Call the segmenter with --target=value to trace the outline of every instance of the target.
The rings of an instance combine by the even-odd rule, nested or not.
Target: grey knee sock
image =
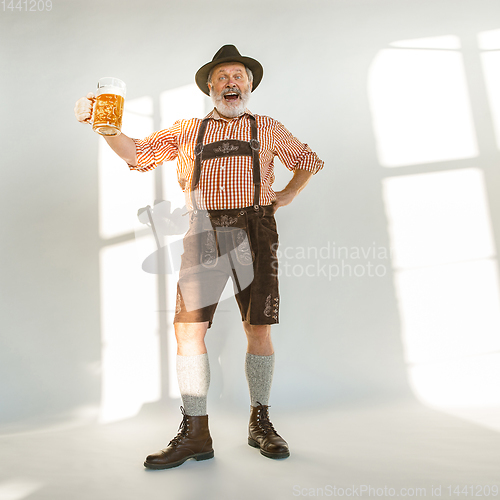
[[[263,405],[268,405],[273,375],[275,358],[274,354],[267,356],[263,356],[247,353],[245,361],[245,371],[249,387],[251,404],[252,406],[256,407],[259,403]]]
[[[179,386],[184,408],[186,414],[192,416],[199,416],[206,415],[207,396],[210,380],[210,373],[208,353],[191,356],[183,356],[177,355],[177,374]]]

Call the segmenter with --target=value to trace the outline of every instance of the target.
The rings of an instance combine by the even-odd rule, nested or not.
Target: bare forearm
[[[105,139],[114,152],[130,165],[135,166],[137,163],[135,142],[129,137],[122,133],[120,135],[114,136],[109,136],[105,137]]]
[[[292,178],[283,191],[287,193],[293,194],[295,196],[306,186],[313,174],[308,171],[300,169],[295,169],[294,173]]]

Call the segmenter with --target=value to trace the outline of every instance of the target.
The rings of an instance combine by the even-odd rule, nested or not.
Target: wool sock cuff
[[[183,356],[177,355],[176,362],[177,376],[184,409],[187,415],[194,416],[202,416],[207,414],[206,408],[207,404],[207,395],[210,382],[210,373],[208,353],[191,356]]]
[[[260,404],[268,406],[273,376],[275,360],[275,355],[263,356],[246,353],[245,364],[245,370],[250,392],[251,405],[255,407]]]

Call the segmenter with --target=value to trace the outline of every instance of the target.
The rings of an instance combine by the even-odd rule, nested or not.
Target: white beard
[[[224,89],[220,94],[216,94],[212,87],[210,90],[210,96],[213,102],[215,107],[220,114],[226,117],[230,118],[234,118],[241,115],[245,112],[246,106],[250,98],[251,91],[248,88],[245,92],[241,92],[240,97],[235,103],[229,102],[224,99],[224,94],[228,92],[233,92],[233,89]]]

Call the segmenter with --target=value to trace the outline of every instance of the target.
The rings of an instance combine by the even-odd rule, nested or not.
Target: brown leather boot
[[[212,440],[209,432],[208,423],[208,415],[202,416],[192,416],[186,415],[183,407],[181,406],[183,418],[179,428],[179,433],[171,440],[166,448],[159,451],[148,456],[144,463],[144,467],[152,469],[166,469],[176,467],[180,465],[190,458],[193,458],[198,461],[214,458],[214,452],[212,446]]]
[[[269,406],[258,403],[260,405],[256,407],[251,406],[251,410],[249,428],[248,444],[253,447],[260,448],[260,453],[266,457],[276,459],[289,457],[290,453],[286,442],[275,430],[269,419],[268,410]]]

